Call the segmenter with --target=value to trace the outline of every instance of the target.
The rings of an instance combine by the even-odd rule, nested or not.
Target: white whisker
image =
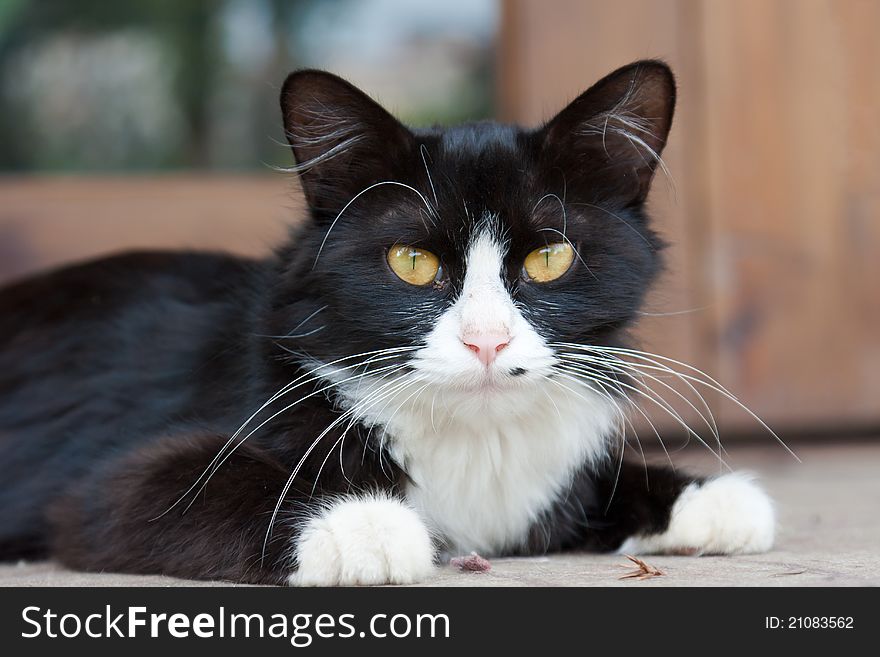
[[[281,388],[248,417],[242,425],[234,432],[199,476],[185,492],[160,515],[150,520],[152,522],[164,516],[179,504],[197,487],[204,477],[211,477],[229,456],[223,456],[226,451],[252,420],[273,403],[298,387],[319,381],[320,377],[314,376],[317,372],[345,361],[366,356],[371,356],[366,361],[360,362],[340,368],[340,371],[362,367],[367,363],[399,357],[403,354],[414,350],[419,347],[398,347],[358,353],[343,357],[328,363],[322,364],[301,375]],[[329,385],[308,395],[280,411],[259,425],[257,430],[268,422],[305,399],[316,395],[345,381]],[[232,449],[233,453],[253,432]],[[204,489],[205,482],[198,492]]]
[[[263,557],[266,550],[277,515],[292,484],[303,465],[317,445],[331,430],[357,412],[358,408],[356,406],[343,413],[328,426],[321,433],[306,450],[295,467],[285,484],[274,508],[264,540],[263,547]],[[391,385],[391,391],[385,391],[379,399],[382,399],[389,395],[394,395],[402,387],[409,385],[409,381],[392,381],[384,383],[381,389]],[[377,397],[378,391],[369,397],[369,403],[378,403]],[[360,402],[362,407],[364,402]]]
[[[799,458],[765,422],[747,407],[728,390],[711,376],[694,366],[672,358],[649,352],[619,347],[588,345],[582,345],[574,343],[554,343],[555,348],[566,348],[584,351],[602,355],[627,356],[641,362],[626,361],[632,366],[641,369],[653,369],[665,372],[677,378],[701,385],[718,393],[736,405],[753,419],[765,430],[794,458],[800,463]],[[674,369],[660,361],[676,365],[700,376],[694,376]]]
[[[398,186],[409,190],[418,195],[430,212],[432,208],[421,192],[420,192],[413,187],[407,184],[395,181],[380,181],[369,186],[357,193],[353,198],[348,201],[332,221],[320,245],[313,264],[313,268],[316,265],[331,232],[340,218],[344,213],[359,197],[373,189],[378,187],[387,185]]]
[[[634,365],[615,357],[612,361],[607,357],[602,358],[576,354],[569,354],[562,357],[579,363],[590,362],[605,366],[627,375],[637,375],[645,389],[649,387],[644,379],[647,378],[663,386],[687,404],[703,421],[712,433],[720,448],[720,437],[716,421],[708,403],[695,387],[686,380],[682,381],[701,402],[707,414],[708,418],[685,396],[679,391],[657,377],[647,373]]]
[[[683,428],[686,432],[694,437],[716,457],[726,468],[730,469],[720,453],[715,452],[697,432],[692,429],[676,410],[661,397],[657,396],[653,390],[645,391],[620,381],[613,380],[605,376],[594,373],[592,376],[601,380],[607,380],[616,386],[620,386],[646,399],[663,410]],[[577,370],[568,368],[568,366],[560,365],[559,367],[572,374],[576,374]]]
[[[438,199],[435,187],[428,168],[427,159],[427,150],[425,145],[421,144],[420,148],[420,152],[421,156],[429,183],[433,196],[435,204],[435,211],[434,213],[436,217],[436,209],[439,205]]]

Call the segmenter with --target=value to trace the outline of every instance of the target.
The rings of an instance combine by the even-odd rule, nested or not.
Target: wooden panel
[[[875,35],[880,22],[880,4],[874,1],[790,0],[742,0],[705,4],[706,101],[713,238],[711,246],[712,277],[717,288],[717,345],[722,379],[740,392],[746,403],[776,424],[809,428],[880,422],[880,231],[880,44]]]
[[[174,175],[165,177],[78,178],[0,178],[0,283],[41,269],[126,249],[145,248],[187,248],[228,250],[247,255],[266,253],[283,237],[286,222],[296,220],[302,208],[301,193],[293,179],[281,175],[266,177]]]

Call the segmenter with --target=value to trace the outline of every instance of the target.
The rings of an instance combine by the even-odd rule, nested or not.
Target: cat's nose
[[[509,334],[503,333],[490,333],[486,334],[467,334],[461,337],[463,344],[474,353],[477,358],[488,368],[495,360],[499,352],[509,345],[510,339]]]

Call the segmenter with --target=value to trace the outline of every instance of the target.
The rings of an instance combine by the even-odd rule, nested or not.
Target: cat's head
[[[311,217],[281,254],[287,270],[274,304],[275,329],[290,334],[282,345],[317,362],[351,365],[370,356],[340,360],[390,349],[372,368],[403,363],[424,382],[475,394],[533,385],[552,373],[560,343],[614,345],[631,321],[660,265],[660,242],[650,227],[643,206],[672,122],[676,86],[670,69],[663,62],[643,61],[618,69],[588,89],[543,126],[533,129],[490,122],[410,130],[353,85],[328,73],[306,70],[289,75],[280,96],[285,125]]]

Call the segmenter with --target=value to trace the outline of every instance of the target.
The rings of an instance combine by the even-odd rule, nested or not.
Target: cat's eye
[[[412,285],[423,286],[435,281],[438,277],[440,270],[440,262],[437,256],[426,250],[417,247],[401,244],[395,244],[388,250],[387,259],[388,263],[394,273],[402,280]]]
[[[574,261],[574,250],[567,242],[550,244],[536,249],[527,255],[523,265],[525,272],[530,280],[541,283],[552,281],[560,277],[568,271]]]

